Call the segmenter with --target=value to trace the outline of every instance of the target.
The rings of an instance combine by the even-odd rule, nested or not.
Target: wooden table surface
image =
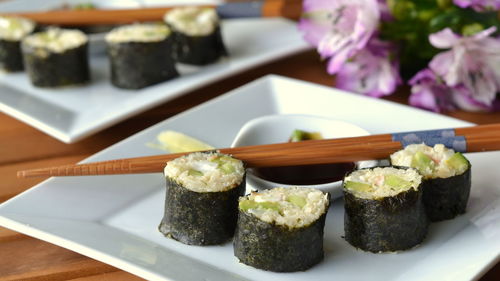
[[[267,74],[277,74],[331,86],[334,79],[326,74],[323,64],[314,51],[308,51],[261,66],[204,87],[124,121],[95,135],[74,144],[65,144],[7,115],[0,113],[0,203],[28,189],[44,179],[16,179],[16,170],[47,166],[75,163],[119,141],[185,110]],[[10,230],[0,227],[0,280],[140,280],[140,278],[116,268],[68,250]],[[481,124],[500,122],[500,113],[471,113],[457,111],[446,115]],[[486,281],[500,280],[500,264],[498,263],[479,280]],[[387,99],[406,104],[408,88]]]

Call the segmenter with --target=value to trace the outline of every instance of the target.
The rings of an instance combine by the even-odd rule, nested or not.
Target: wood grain
[[[20,169],[28,169],[37,167],[40,165],[52,165],[55,163],[64,164],[69,162],[67,161],[75,162],[79,162],[87,156],[84,154],[76,154],[78,155],[59,156],[59,157],[35,160],[19,162],[15,162],[11,164],[6,164],[0,165],[0,178],[2,179],[0,182],[0,202],[6,201],[8,199],[24,191],[30,187],[35,185],[46,178],[27,179],[25,183],[19,184],[19,181],[16,176],[16,172]]]
[[[74,10],[70,9],[60,10],[54,10],[31,12],[10,13],[6,15],[14,15],[30,19],[40,24],[51,25],[76,26],[101,25],[114,25],[141,22],[163,21],[163,15],[174,7],[148,7],[144,8],[117,9],[104,9]],[[292,19],[299,19],[301,14],[302,5],[300,0],[263,0],[262,11],[262,17],[284,17]],[[207,7],[216,8],[216,6],[203,5],[199,7]],[[225,3],[220,4],[225,6]]]
[[[173,8],[168,7],[161,8],[144,8],[134,9],[84,10],[55,10],[39,12],[31,12],[15,13],[14,15],[30,19],[40,24],[55,25],[77,26],[92,25],[106,25],[125,24],[137,22],[142,22],[161,21],[165,13]]]
[[[299,19],[301,15],[302,5],[301,1],[297,0],[285,0],[283,1],[268,1],[264,4],[262,9],[262,13],[264,17],[285,17],[293,19]]]
[[[104,264],[71,251],[65,250],[57,246],[35,239],[22,235],[17,235],[16,239],[0,242],[0,252],[5,255],[0,264],[1,280],[62,280],[116,271],[114,267]]]
[[[0,113],[0,177],[0,202],[5,200],[27,189],[43,179],[23,180],[16,180],[15,170],[48,165],[72,164],[95,153],[116,142],[176,114],[260,77],[267,74],[277,74],[329,86],[333,85],[333,78],[326,74],[324,62],[320,61],[315,51],[309,51],[297,55],[261,66],[209,85],[147,111],[75,144],[67,145],[47,136],[33,128],[5,115]],[[0,265],[0,280],[76,280],[83,281],[106,280],[114,281],[123,280],[141,280],[140,278],[89,258],[59,247],[0,227],[0,260],[9,266]],[[445,114],[456,118],[480,124],[500,123],[500,112],[489,114],[457,111]],[[500,265],[497,264],[478,280],[485,281],[500,280]],[[385,99],[407,104],[409,90],[403,87],[398,93]],[[37,249],[37,253],[31,253],[33,249]]]

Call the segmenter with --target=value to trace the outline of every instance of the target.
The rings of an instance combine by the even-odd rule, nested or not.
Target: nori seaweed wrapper
[[[21,50],[20,41],[0,39],[0,69],[3,69],[4,71],[11,72],[21,71],[24,69],[23,64],[22,54]]]
[[[115,43],[107,42],[107,50],[110,61],[111,71],[111,83],[117,87],[128,89],[139,89],[175,78],[179,75],[175,67],[175,63],[171,56],[171,51],[172,39],[170,34],[166,39],[156,42],[135,42]]]
[[[221,244],[227,241],[233,237],[236,226],[238,210],[238,198],[244,194],[246,182],[244,175],[241,183],[237,186],[229,190],[220,192],[195,192],[183,187],[171,178],[167,177],[166,191],[165,212],[164,216],[159,226],[159,231],[163,233],[164,235],[189,245],[212,245]]]
[[[421,243],[427,235],[429,221],[426,214],[422,198],[422,183],[416,192],[413,188],[391,197],[386,197],[379,199],[367,199],[359,198],[344,189],[344,207],[345,211],[344,220],[345,240],[357,248],[375,253],[397,251],[409,249]]]
[[[325,221],[328,210],[328,205],[324,213],[316,221],[307,226],[296,228],[292,228],[263,221],[253,215],[239,209],[238,222],[234,240],[234,255],[243,263],[260,269],[277,272],[288,272],[303,271],[309,269],[324,259],[323,242],[323,238]]]
[[[77,47],[66,50],[60,53],[52,52],[43,48],[32,47],[27,44],[22,44],[23,57],[25,68],[33,85],[39,87],[58,87],[72,85],[79,85],[84,84],[90,81],[90,74],[87,50],[88,42]]]
[[[174,43],[172,53],[175,60],[182,63],[197,65],[206,65],[214,62],[223,56],[227,56],[228,54],[222,39],[221,31],[219,26],[210,34],[202,36],[191,36],[175,30],[172,26],[168,26],[173,30]]]
[[[446,178],[441,178],[425,179],[423,182],[423,201],[425,205],[427,214],[430,220],[434,222],[451,219],[466,212],[466,208],[470,193],[471,185],[471,166],[468,162],[468,168],[464,173]]]

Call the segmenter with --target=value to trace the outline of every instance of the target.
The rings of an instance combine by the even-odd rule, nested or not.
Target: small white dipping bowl
[[[233,141],[232,147],[267,144],[287,142],[293,131],[297,129],[309,132],[320,132],[323,138],[339,138],[370,135],[367,131],[355,125],[345,122],[323,117],[309,115],[288,114],[284,115],[269,115],[253,119],[244,124]],[[270,181],[257,176],[253,173],[252,169],[248,169],[247,174],[247,179],[254,189],[267,189],[279,186],[284,187],[301,186],[299,185],[291,185]],[[336,198],[342,195],[341,185],[342,181],[337,181],[321,184],[303,185],[306,186],[316,188],[331,194],[331,199]],[[355,164],[359,167],[375,166],[376,161],[362,161]]]

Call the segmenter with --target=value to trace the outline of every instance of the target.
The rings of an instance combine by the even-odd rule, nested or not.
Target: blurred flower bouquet
[[[298,25],[306,40],[315,46],[323,59],[328,59],[327,72],[336,76],[336,87],[358,93],[376,97],[391,95],[404,79],[411,87],[409,104],[437,112],[451,110],[458,108],[471,111],[491,111],[500,109],[500,40],[498,36],[500,0],[336,0],[303,0],[303,17]]]

